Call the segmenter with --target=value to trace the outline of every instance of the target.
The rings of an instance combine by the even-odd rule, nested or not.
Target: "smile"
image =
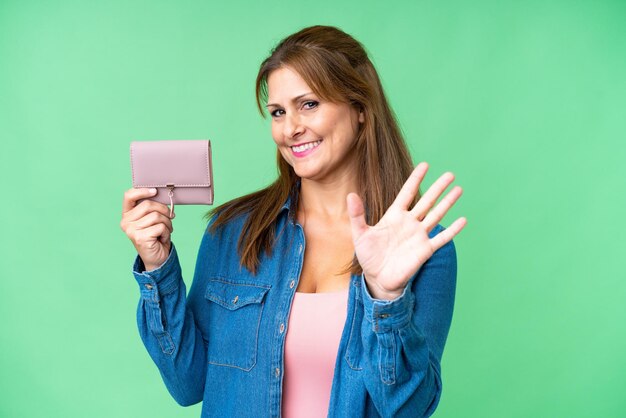
[[[299,146],[292,146],[291,149],[296,153],[302,153],[306,151],[317,147],[322,141],[323,140],[320,140],[316,141],[303,144]]]

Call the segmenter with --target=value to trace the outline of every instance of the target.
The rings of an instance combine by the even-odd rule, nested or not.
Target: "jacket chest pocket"
[[[217,365],[238,368],[249,372],[256,363],[260,326],[263,313],[265,295],[272,286],[258,283],[224,278],[213,278],[208,281],[205,294],[208,306],[208,362]]]

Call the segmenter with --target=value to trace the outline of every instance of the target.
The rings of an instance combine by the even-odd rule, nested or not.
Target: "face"
[[[283,158],[292,166],[298,177],[320,181],[330,181],[347,176],[356,174],[355,154],[353,150],[360,123],[364,122],[364,115],[348,103],[335,103],[320,100],[299,74],[286,66],[271,72],[268,78],[268,109],[272,118],[272,136]]]

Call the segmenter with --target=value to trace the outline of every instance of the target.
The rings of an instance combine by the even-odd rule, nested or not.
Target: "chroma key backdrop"
[[[462,215],[469,224],[454,240],[459,263],[453,320],[441,364],[443,391],[436,418],[626,417],[626,318],[625,229],[626,197],[626,1],[359,1],[271,2],[247,1],[82,1],[1,0],[0,9],[0,418],[75,418],[200,417],[201,404],[183,409],[169,394],[139,337],[135,316],[140,293],[131,271],[136,251],[120,227],[123,193],[132,186],[128,145],[135,140],[210,139],[213,147],[215,205],[265,186],[276,177],[276,150],[270,132],[270,118],[262,119],[254,104],[254,81],[261,62],[280,39],[304,27],[317,24],[338,26],[364,44],[378,72],[416,163],[429,162],[428,186],[444,171],[452,171],[465,193],[441,222],[445,227]],[[173,234],[187,287],[191,284],[207,206],[177,206]]]

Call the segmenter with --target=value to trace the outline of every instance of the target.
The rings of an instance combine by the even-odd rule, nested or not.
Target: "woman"
[[[203,401],[202,416],[254,417],[271,416],[391,417],[432,415],[441,395],[440,361],[452,317],[456,276],[456,254],[452,239],[466,224],[465,218],[456,219],[446,230],[438,223],[463,192],[457,185],[434,205],[455,177],[445,172],[422,197],[418,190],[429,166],[422,162],[414,168],[376,72],[361,44],[335,27],[312,26],[283,39],[262,64],[256,81],[256,99],[262,116],[264,101],[272,119],[272,135],[277,147],[279,178],[266,189],[230,201],[209,212],[189,296],[183,281],[175,247],[170,235],[173,229],[168,206],[152,201],[135,202],[151,195],[149,189],[130,189],[125,193],[121,226],[138,251],[133,272],[142,292],[137,314],[140,336],[174,399],[183,406]]]

